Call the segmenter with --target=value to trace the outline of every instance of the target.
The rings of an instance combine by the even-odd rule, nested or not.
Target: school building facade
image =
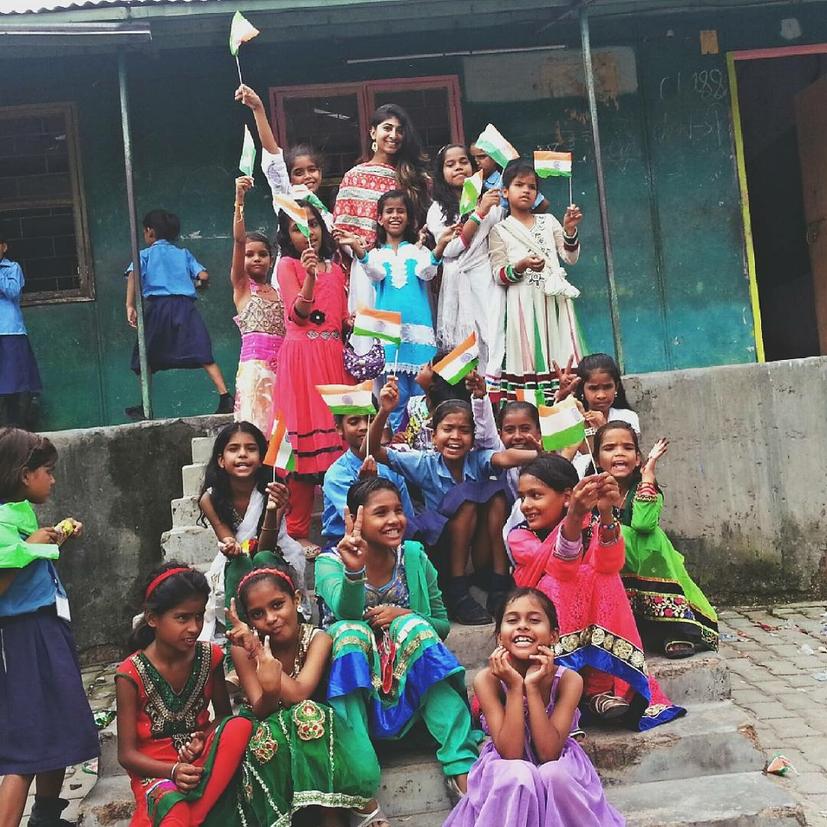
[[[810,356],[827,352],[827,148],[827,2],[758,3],[729,0],[698,2],[479,0],[464,5],[432,0],[166,0],[151,2],[10,0],[0,4],[0,228],[28,276],[24,313],[44,381],[41,428],[60,429],[124,422],[123,408],[140,401],[138,382],[128,367],[135,334],[126,324],[124,270],[132,255],[122,119],[128,114],[136,214],[159,206],[181,215],[182,241],[211,273],[211,286],[199,299],[224,376],[233,385],[239,345],[229,282],[233,189],[244,123],[253,126],[250,112],[232,100],[239,74],[227,47],[230,17],[240,9],[262,34],[240,50],[244,80],[261,94],[282,144],[310,141],[326,151],[329,198],[339,177],[367,147],[367,121],[375,105],[393,100],[408,109],[432,154],[445,142],[471,142],[490,121],[524,154],[540,148],[574,152],[573,198],[584,210],[581,260],[568,274],[582,292],[576,306],[590,351],[622,349],[627,374]],[[157,374],[151,385],[157,418],[212,412],[217,398],[203,372]],[[602,229],[594,139],[582,53],[583,35],[590,38],[609,241]],[[259,174],[247,208],[248,226],[273,233],[275,223],[264,178]],[[542,188],[558,216],[569,199],[566,179],[547,179]],[[606,257],[610,259],[615,295],[610,296]]]

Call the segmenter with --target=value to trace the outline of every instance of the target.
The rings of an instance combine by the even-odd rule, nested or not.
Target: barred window
[[[82,191],[76,112],[73,103],[51,104],[0,108],[0,234],[9,244],[8,256],[21,264],[26,280],[22,301],[27,304],[88,300],[94,297],[86,214]]]

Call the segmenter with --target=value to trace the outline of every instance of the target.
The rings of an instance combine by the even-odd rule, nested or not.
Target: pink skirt
[[[248,421],[255,425],[264,433],[265,438],[269,438],[269,431],[273,418],[273,401],[278,361],[283,340],[281,336],[259,332],[253,332],[242,335],[242,343],[236,379],[236,391],[234,411],[234,421]]]

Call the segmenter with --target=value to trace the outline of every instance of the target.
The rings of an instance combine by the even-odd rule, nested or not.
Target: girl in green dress
[[[239,620],[234,599],[228,612],[234,628],[227,634],[232,643],[232,658],[247,702],[241,713],[254,720],[254,729],[242,767],[243,806],[249,823],[274,827],[288,827],[295,812],[308,806],[322,808],[313,824],[339,825],[339,808],[350,809],[351,823],[363,827],[389,827],[374,797],[379,784],[379,764],[369,739],[351,728],[326,704],[313,700],[329,662],[332,641],[326,633],[300,621],[298,613],[301,597],[289,572],[276,567],[254,569],[241,580],[238,589],[239,604],[253,628]]]
[[[621,574],[642,637],[649,647],[661,650],[670,658],[683,658],[703,649],[718,650],[718,628],[716,611],[686,570],[684,558],[674,547],[658,522],[665,502],[655,478],[656,463],[668,450],[668,441],[661,439],[656,443],[643,464],[636,431],[626,422],[610,421],[596,431],[594,451],[599,467],[612,474],[618,482],[625,497],[621,520],[627,558]]]

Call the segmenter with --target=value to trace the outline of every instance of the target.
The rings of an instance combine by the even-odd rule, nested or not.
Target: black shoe
[[[464,577],[452,577],[447,580],[444,596],[449,618],[463,625],[485,625],[493,622],[493,618],[470,594],[468,590],[468,579]]]
[[[74,827],[74,823],[61,818],[60,814],[70,803],[68,800],[60,798],[44,798],[36,795],[28,824],[32,827]]]
[[[220,399],[218,407],[215,412],[215,414],[230,414],[234,412],[234,399],[232,395],[228,393],[220,394]]]
[[[492,569],[488,567],[479,570],[475,569],[470,576],[470,584],[488,593],[491,587]]]
[[[490,587],[486,602],[486,608],[492,615],[496,615],[497,611],[514,586],[513,578],[509,575],[504,575],[492,572],[490,582]]]
[[[128,407],[124,409],[125,415],[131,420],[136,422],[145,420],[143,405],[139,403],[139,405]]]

